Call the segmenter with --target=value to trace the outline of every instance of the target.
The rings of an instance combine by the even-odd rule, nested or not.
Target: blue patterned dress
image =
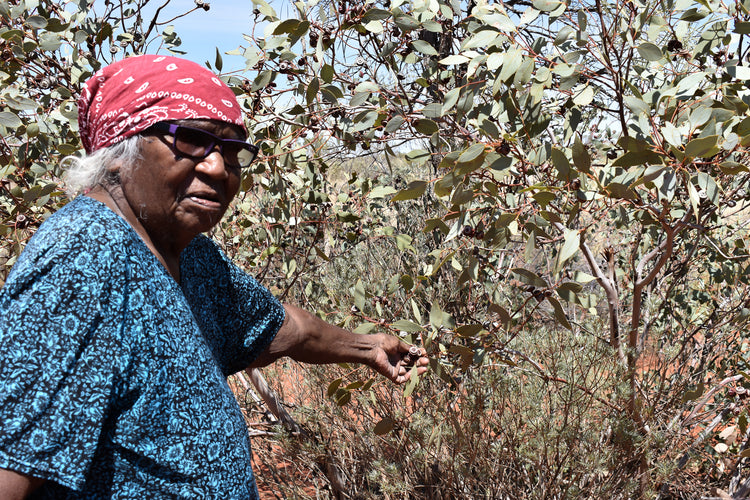
[[[0,295],[0,467],[48,479],[34,498],[257,498],[248,433],[243,417],[225,377],[247,366],[269,344],[285,319],[283,307],[269,292],[228,260],[211,240],[199,235],[181,255],[181,284],[176,283],[129,225],[99,201],[81,195],[41,225],[14,267]]]

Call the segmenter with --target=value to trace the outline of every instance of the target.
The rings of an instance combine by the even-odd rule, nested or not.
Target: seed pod
[[[676,39],[673,39],[668,42],[667,46],[667,50],[671,52],[682,50],[683,46],[683,45],[680,41]]]

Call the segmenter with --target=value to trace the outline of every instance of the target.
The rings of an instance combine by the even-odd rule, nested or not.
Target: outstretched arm
[[[409,355],[410,346],[394,336],[382,333],[367,335],[356,334],[328,323],[308,312],[295,306],[285,304],[286,318],[275,338],[269,346],[251,366],[251,368],[265,366],[281,357],[286,356],[301,362],[316,364],[336,363],[341,362],[366,364],[384,376],[399,384],[409,379],[413,369],[419,374],[424,373],[429,363],[424,350],[420,349],[417,355]]]
[[[24,499],[43,483],[44,480],[9,470],[5,469],[0,469],[0,498],[9,500]]]

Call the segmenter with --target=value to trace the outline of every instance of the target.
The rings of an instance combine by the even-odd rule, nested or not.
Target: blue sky
[[[254,7],[251,0],[209,0],[210,11],[198,10],[171,23],[182,40],[181,49],[188,53],[185,57],[202,65],[207,61],[214,64],[216,47],[221,51],[224,64],[223,72],[244,68],[244,58],[237,56],[228,56],[223,53],[242,45],[247,47],[248,43],[243,39],[242,34],[249,34],[252,28],[252,11]],[[194,0],[173,0],[161,12],[160,19],[167,20],[194,7]],[[164,2],[154,2],[153,10]],[[156,46],[149,46],[151,51],[156,50]]]

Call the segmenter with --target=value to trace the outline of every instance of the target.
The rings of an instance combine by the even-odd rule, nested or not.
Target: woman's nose
[[[197,170],[216,178],[225,178],[229,175],[222,155],[218,147],[215,147],[211,152],[196,165]]]

